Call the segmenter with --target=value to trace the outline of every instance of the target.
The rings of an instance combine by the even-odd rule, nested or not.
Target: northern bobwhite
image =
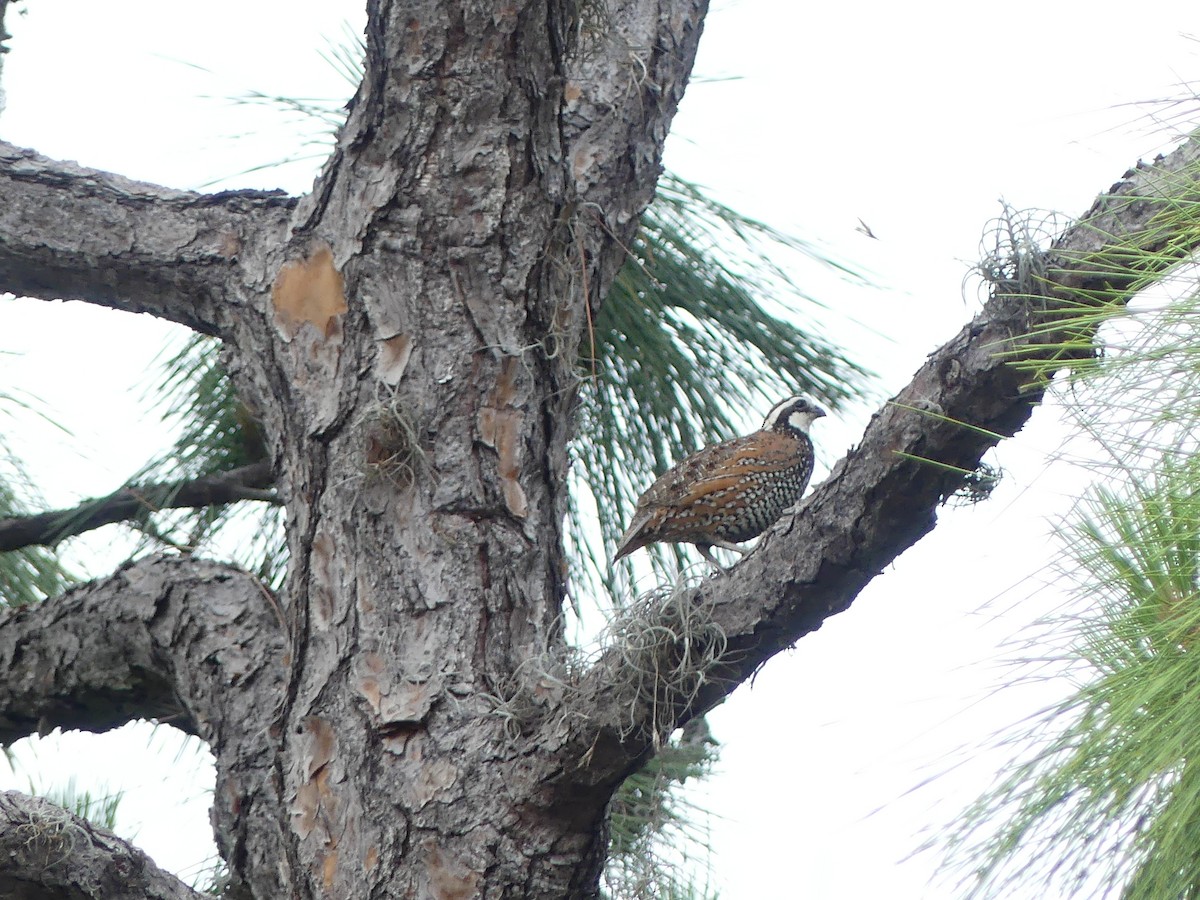
[[[804,397],[792,396],[776,405],[768,414],[760,430],[751,434],[709,446],[680,462],[657,479],[638,499],[632,522],[620,540],[614,561],[652,542],[693,543],[706,559],[720,568],[710,551],[715,546],[743,553],[737,543],[760,535],[802,496],[813,471],[814,449],[807,431],[815,419],[827,413]]]

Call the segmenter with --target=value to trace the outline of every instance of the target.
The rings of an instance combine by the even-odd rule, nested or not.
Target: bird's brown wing
[[[771,432],[759,432],[751,435],[711,446],[686,459],[663,475],[638,499],[638,511],[650,507],[687,508],[738,485],[746,477],[795,465],[795,441]]]
[[[722,496],[738,487],[744,479],[758,473],[792,465],[795,461],[795,445],[792,440],[772,432],[763,431],[710,446],[687,458],[660,476],[639,498],[631,524],[621,539],[614,559],[619,558],[674,531],[674,526],[683,526],[685,520],[702,521],[708,513],[717,511],[723,502]]]

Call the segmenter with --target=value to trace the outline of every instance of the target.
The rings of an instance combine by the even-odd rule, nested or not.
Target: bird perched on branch
[[[815,419],[827,413],[804,397],[792,396],[776,405],[768,414],[759,431],[704,448],[663,473],[638,499],[632,522],[620,540],[613,562],[641,547],[657,542],[692,543],[708,561],[721,568],[710,552],[713,545],[741,553],[746,552],[735,544],[760,535],[802,496],[812,474],[815,450],[807,432]]]

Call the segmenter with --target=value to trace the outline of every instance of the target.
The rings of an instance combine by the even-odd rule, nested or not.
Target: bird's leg
[[[727,568],[719,563],[711,553],[711,547],[716,546],[744,555],[747,551],[743,548],[729,542],[713,538],[710,542],[698,543],[695,545],[703,557],[710,563],[719,570],[723,572],[729,572]]]
[[[703,543],[698,543],[695,546],[703,557],[713,566],[718,570],[722,572],[726,572],[725,567],[720,564],[711,553],[711,545]]]
[[[714,538],[707,542],[709,546],[715,546],[738,553],[740,555],[745,555],[749,550],[737,544],[719,539]]]

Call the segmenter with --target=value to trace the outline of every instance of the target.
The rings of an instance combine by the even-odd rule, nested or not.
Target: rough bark
[[[0,285],[5,291],[33,298],[79,300],[134,312],[147,312],[209,334],[226,335],[239,311],[229,288],[247,235],[269,233],[278,241],[294,199],[277,192],[238,191],[208,194],[171,190],[65,162],[50,160],[31,151],[0,142],[0,267]]]
[[[139,718],[157,718],[208,741],[217,761],[214,819],[219,847],[227,861],[240,857],[247,831],[268,832],[277,827],[273,782],[279,737],[271,731],[287,671],[287,644],[281,610],[276,599],[250,575],[232,567],[190,558],[158,557],[127,565],[110,578],[76,588],[46,604],[18,608],[0,614],[0,666],[7,675],[0,687],[0,742],[8,743],[23,736],[59,728],[100,731]],[[107,892],[82,896],[108,897]]]
[[[1008,361],[1042,352],[1025,335],[1035,306],[1029,297],[999,296],[922,370],[806,505],[730,575],[710,580],[669,610],[720,627],[729,648],[718,664],[671,685],[627,677],[642,661],[625,646],[572,682],[558,619],[564,594],[561,533],[577,345],[653,188],[661,145],[696,51],[703,1],[609,3],[611,19],[599,33],[580,27],[576,6],[551,0],[502,5],[425,0],[369,3],[366,74],[334,153],[311,194],[299,200],[177,194],[3,150],[0,177],[16,203],[0,211],[0,288],[150,311],[224,337],[238,387],[261,415],[285,504],[292,566],[277,609],[240,574],[192,560],[162,559],[131,566],[107,581],[0,620],[0,657],[16,674],[0,705],[9,738],[56,722],[103,728],[175,693],[192,728],[212,743],[219,767],[213,819],[237,891],[257,897],[594,897],[605,848],[604,812],[612,791],[668,730],[718,701],[763,661],[844,606],[885,564],[934,526],[937,504],[958,485],[988,447],[1020,428],[1040,394]],[[1040,304],[1053,304],[1056,288],[1117,295],[1128,286],[1094,279],[1096,251],[1120,242],[1158,240],[1139,216],[1157,204],[1119,198],[1167,194],[1178,203],[1197,199],[1193,145],[1148,171],[1132,175],[1083,227],[1086,254],[1064,242]],[[671,664],[686,654],[670,640],[643,651]],[[50,203],[71,208],[72,223],[27,214]]]
[[[0,793],[0,896],[8,900],[74,900],[103,897],[107,900],[199,900],[206,895],[193,890],[172,875],[157,868],[145,854],[127,842],[45,800],[10,792]]]
[[[211,740],[228,720],[244,721],[256,706],[250,698],[226,692],[230,686],[247,684],[279,690],[285,642],[278,603],[253,577],[237,569],[208,561],[178,557],[156,557],[125,566],[111,577],[75,588],[50,603],[14,608],[0,613],[0,665],[7,674],[0,688],[0,743],[6,744],[28,734],[57,728],[101,731],[137,718],[163,717],[185,731]]]

